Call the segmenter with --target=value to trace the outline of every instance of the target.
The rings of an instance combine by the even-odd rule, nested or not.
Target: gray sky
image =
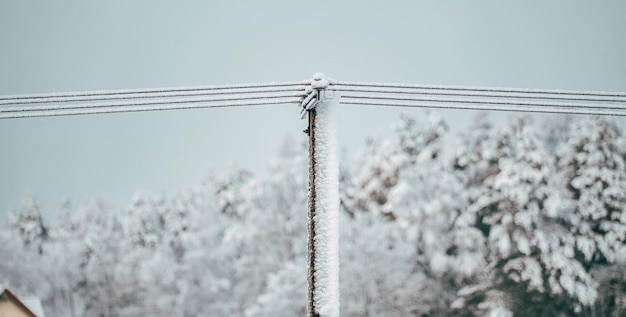
[[[302,80],[319,71],[339,80],[615,91],[626,91],[626,1],[407,1],[403,2],[275,1],[190,1],[120,0],[96,1],[74,0],[2,0],[0,10],[0,94],[199,85]],[[285,136],[306,137],[301,131],[305,126],[295,106],[254,107],[12,120],[0,120],[0,215],[18,206],[28,193],[41,199],[47,212],[55,215],[64,196],[76,202],[98,195],[121,207],[129,203],[134,190],[167,193],[197,182],[208,167],[221,172],[231,162],[261,174],[268,160]],[[364,138],[396,122],[401,109],[344,107],[339,112],[339,143],[353,152],[362,147]],[[443,114],[454,128],[465,125],[474,113],[454,110]],[[423,110],[403,111],[422,116]]]

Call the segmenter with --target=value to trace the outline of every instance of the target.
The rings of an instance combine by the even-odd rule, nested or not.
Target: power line
[[[409,90],[403,89],[382,89],[360,88],[344,88],[335,86],[335,88],[331,88],[330,90],[345,92],[364,93],[369,93],[409,95],[442,96],[473,97],[498,98],[517,99],[528,99],[564,101],[600,102],[609,102],[626,103],[626,99],[619,99],[619,97],[611,96],[581,98],[577,97],[566,97],[555,95],[545,95],[544,93],[530,94],[517,94],[493,92],[487,93],[476,92],[468,93],[453,91],[445,91],[441,92],[423,91],[413,89]]]
[[[331,85],[340,86],[365,87],[382,88],[414,89],[433,90],[467,91],[480,92],[516,93],[523,94],[535,94],[558,95],[586,96],[605,97],[626,97],[626,92],[608,92],[586,91],[559,90],[547,89],[536,89],[514,88],[492,87],[468,86],[456,86],[434,85],[403,84],[389,83],[372,83],[350,82],[345,82],[335,81]]]
[[[289,92],[300,92],[302,95],[305,90],[303,85],[302,88],[266,88],[262,90],[238,90],[216,91],[210,91],[204,90],[188,92],[140,93],[141,94],[123,95],[79,96],[54,97],[38,98],[24,98],[0,101],[0,106],[17,105],[42,104],[47,103],[60,103],[101,101],[116,100],[131,100],[138,99],[161,98],[186,97],[208,96],[229,95],[257,94],[264,93]]]
[[[231,85],[214,85],[204,86],[182,87],[155,88],[141,89],[102,90],[94,91],[67,92],[55,93],[31,94],[0,96],[0,101],[9,101],[13,102],[21,100],[35,99],[58,98],[84,97],[97,96],[131,95],[134,94],[161,93],[192,92],[218,90],[247,89],[260,88],[280,87],[301,86],[303,88],[311,82],[307,81],[294,82],[241,84]]]
[[[167,99],[157,98],[157,101],[133,101],[132,97],[130,102],[89,103],[74,104],[57,106],[53,104],[32,106],[24,106],[0,107],[0,113],[23,112],[37,111],[81,109],[126,107],[131,106],[154,105],[172,103],[178,104],[182,103],[213,102],[238,101],[247,100],[275,99],[293,97],[302,97],[303,95],[299,93],[293,93],[289,94],[276,94],[264,95],[242,96],[238,96],[223,98],[171,98]]]
[[[249,106],[293,103],[297,104],[304,98],[307,81],[298,82],[208,86],[117,90],[18,95],[0,97],[0,119],[7,119],[37,117],[133,112],[167,110]]]
[[[513,101],[494,99],[496,100],[484,99],[456,99],[434,98],[420,98],[416,97],[412,98],[390,96],[362,95],[346,95],[341,98],[352,99],[379,100],[388,101],[419,102],[449,103],[462,104],[484,104],[504,106],[525,106],[534,107],[557,108],[568,109],[566,108],[585,109],[618,110],[626,111],[626,107],[590,104],[574,103],[557,103],[535,102]]]
[[[468,105],[458,104],[454,105],[450,104],[418,103],[413,103],[409,104],[405,103],[389,103],[381,102],[355,101],[342,101],[339,104],[350,105],[376,106],[399,107],[424,108],[446,109],[467,110],[477,110],[496,111],[519,112],[541,113],[562,114],[589,115],[626,116],[626,108],[622,111],[612,110],[608,110],[602,111],[601,109],[585,108],[573,110],[574,109],[569,109],[541,107],[531,107],[525,106],[516,108],[499,106],[491,106],[487,103]]]
[[[250,106],[289,104],[299,104],[300,98],[292,98],[290,99],[283,99],[268,101],[254,101],[239,103],[221,103],[209,104],[203,100],[172,101],[162,102],[157,102],[149,104],[128,105],[123,107],[76,108],[58,110],[49,110],[21,112],[10,112],[0,113],[0,119],[32,118],[37,117],[71,116],[78,115],[101,114],[153,111],[166,110],[198,109],[211,108],[241,107]]]
[[[0,119],[130,112],[227,107],[298,103],[305,101],[305,108],[316,105],[307,105],[306,101],[312,102],[316,90],[311,90],[311,80],[296,82],[266,83],[162,88],[110,90],[0,96]],[[449,109],[537,112],[546,113],[585,114],[621,116],[626,116],[626,93],[618,92],[604,92],[559,90],[461,86],[423,85],[384,83],[339,82],[331,80],[329,90],[348,93],[341,97],[341,105],[356,105],[432,108]]]
[[[600,92],[535,89],[446,86],[373,83],[341,82],[333,82],[329,89],[343,93],[340,103],[346,105],[359,105],[405,107],[475,110],[509,111],[551,113],[626,116],[626,93],[618,92]]]

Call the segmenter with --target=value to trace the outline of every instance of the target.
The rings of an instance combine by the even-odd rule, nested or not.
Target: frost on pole
[[[319,99],[314,108],[315,116],[313,131],[313,148],[312,154],[314,178],[313,187],[310,192],[313,197],[314,211],[312,231],[308,233],[313,236],[313,285],[308,286],[312,288],[313,306],[313,313],[317,316],[339,316],[339,253],[338,248],[339,240],[338,219],[339,203],[338,186],[339,178],[337,154],[337,146],[334,115],[334,111],[340,98],[336,92],[325,90],[329,83],[327,78],[322,74],[314,74],[314,80],[311,86],[318,91]]]

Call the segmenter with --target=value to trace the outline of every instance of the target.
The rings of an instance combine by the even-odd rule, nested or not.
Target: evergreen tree
[[[554,160],[548,155],[540,138],[533,130],[527,117],[516,117],[511,123],[493,138],[494,144],[487,147],[495,150],[497,161],[492,156],[486,164],[484,184],[474,196],[470,207],[458,220],[460,225],[474,227],[481,231],[487,246],[486,258],[489,264],[482,273],[487,278],[480,284],[467,287],[460,292],[462,299],[457,303],[457,307],[465,307],[476,313],[483,311],[536,314],[553,314],[579,312],[583,305],[591,305],[596,298],[596,291],[591,277],[574,255],[574,238],[557,218],[558,192],[550,181],[554,168]]]
[[[47,239],[49,230],[48,225],[44,223],[44,221],[40,204],[35,198],[29,197],[24,202],[20,210],[16,213],[9,213],[9,222],[12,228],[18,232],[25,246],[35,248],[40,254],[43,253],[43,245]]]
[[[390,191],[397,185],[400,172],[410,166],[415,165],[419,156],[437,158],[442,152],[440,141],[448,128],[444,121],[434,113],[430,113],[428,125],[424,128],[420,127],[418,122],[413,118],[405,115],[401,116],[400,122],[395,128],[395,138],[385,140],[380,143],[373,141],[369,143],[369,151],[358,165],[363,166],[355,174],[355,180],[349,183],[353,186],[347,190],[345,207],[349,213],[353,213],[357,210],[366,211],[378,214],[382,214],[391,220],[395,217],[392,211],[384,207],[389,199]]]
[[[626,140],[623,136],[620,128],[614,121],[599,117],[584,117],[573,123],[567,148],[561,155],[560,162],[564,182],[570,201],[569,207],[563,215],[570,229],[576,236],[576,255],[588,267],[597,264],[613,263],[616,259],[616,254],[623,248],[626,241],[626,169],[625,165],[626,149]]]
[[[403,115],[392,136],[372,143],[357,164],[345,164],[342,169],[342,202],[340,251],[341,307],[343,316],[421,316],[425,315],[476,316],[547,315],[620,316],[626,308],[623,272],[626,262],[626,170],[626,141],[618,124],[605,118],[575,117],[550,121],[541,134],[526,116],[517,117],[495,131],[485,117],[479,117],[471,128],[464,132],[459,146],[445,147],[446,124],[432,113],[426,125]],[[286,140],[263,178],[236,167],[222,175],[209,174],[199,186],[186,188],[168,196],[137,193],[121,214],[99,200],[89,200],[75,208],[64,202],[60,217],[49,226],[38,203],[31,198],[0,229],[0,285],[40,296],[51,315],[76,316],[160,315],[175,316],[291,316],[304,314],[306,303],[307,144]]]
[[[564,207],[561,217],[574,237],[576,258],[593,274],[598,284],[598,299],[593,307],[585,311],[589,316],[616,316],[623,313],[626,306],[626,288],[622,273],[626,263],[626,169],[625,165],[626,151],[626,139],[619,124],[610,119],[601,117],[581,117],[571,123],[568,141],[559,153],[560,178],[567,198],[563,203]]]

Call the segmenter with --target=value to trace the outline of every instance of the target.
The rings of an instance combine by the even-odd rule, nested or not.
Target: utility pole
[[[303,108],[308,111],[309,161],[309,199],[308,222],[308,298],[307,311],[309,317],[334,317],[339,316],[339,271],[338,248],[338,211],[339,207],[338,186],[338,172],[335,135],[333,120],[331,112],[333,107],[338,99],[338,95],[326,90],[329,85],[329,81],[323,74],[317,73],[314,77],[311,86],[312,90],[303,103]]]

